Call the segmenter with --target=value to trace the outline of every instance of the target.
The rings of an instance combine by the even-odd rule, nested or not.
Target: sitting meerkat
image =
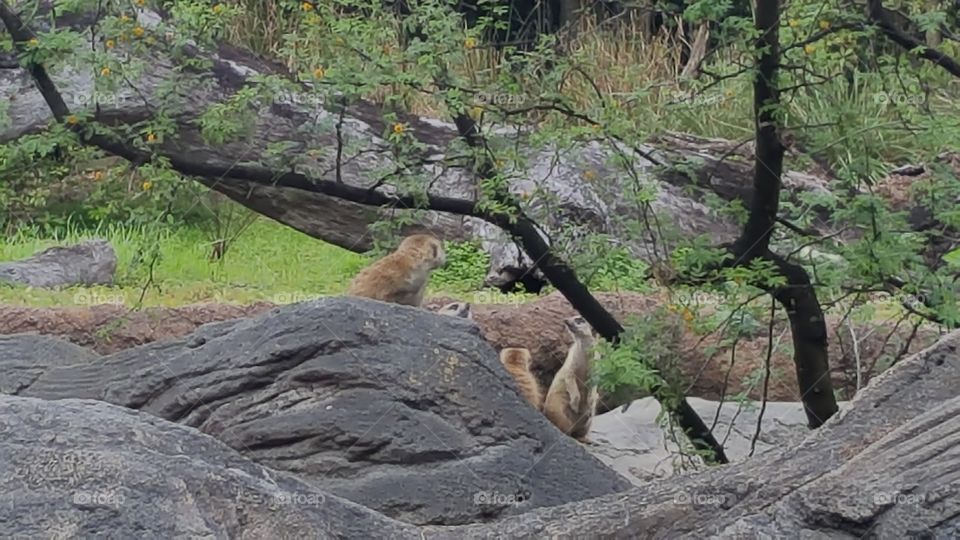
[[[387,302],[420,307],[430,272],[446,264],[446,257],[441,240],[429,234],[415,234],[405,238],[395,251],[378,260],[363,270],[353,279],[347,294],[351,296],[364,297]]]
[[[505,348],[500,353],[500,361],[517,383],[521,394],[536,410],[541,411],[543,407],[543,396],[542,391],[536,379],[530,369],[532,359],[530,351],[525,348]]]
[[[589,324],[581,317],[577,316],[564,320],[565,327],[574,341],[569,350],[563,365],[556,374],[547,392],[543,408],[546,417],[563,432],[582,442],[588,442],[585,437],[589,432],[598,399],[598,392],[590,383],[592,356],[591,350],[595,343],[595,337]]]

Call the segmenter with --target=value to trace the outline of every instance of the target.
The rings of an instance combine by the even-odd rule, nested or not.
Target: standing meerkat
[[[536,379],[530,370],[532,357],[530,351],[525,348],[505,348],[500,353],[500,360],[508,372],[517,383],[521,394],[536,410],[541,411],[543,407],[543,396],[542,391]]]
[[[405,238],[395,251],[378,260],[363,270],[353,279],[347,294],[351,296],[364,297],[387,302],[420,307],[427,282],[431,272],[446,263],[446,257],[441,240],[429,234],[415,234]]]
[[[591,350],[595,344],[595,339],[590,326],[582,317],[578,316],[563,320],[566,328],[574,341],[569,350],[563,365],[556,374],[548,390],[544,404],[543,411],[546,417],[563,432],[582,442],[586,442],[586,436],[589,432],[598,399],[598,391],[590,385],[592,355]]]

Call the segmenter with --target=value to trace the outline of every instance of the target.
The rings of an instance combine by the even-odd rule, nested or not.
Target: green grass
[[[371,258],[328,244],[266,218],[259,218],[236,240],[223,259],[212,262],[210,237],[198,228],[172,226],[159,232],[123,225],[106,225],[94,230],[83,230],[72,226],[57,234],[45,234],[35,229],[26,229],[0,242],[0,261],[19,260],[54,245],[71,245],[87,239],[100,238],[108,240],[117,252],[118,264],[115,286],[77,287],[55,290],[0,285],[0,303],[39,307],[75,307],[99,304],[122,304],[126,306],[175,306],[209,302],[247,304],[262,301],[284,304],[344,293],[354,275],[371,262]],[[485,257],[463,244],[448,246],[450,264],[434,273],[426,296],[443,296],[471,302],[490,303],[515,303],[529,300],[533,295],[501,294],[488,290],[480,291],[487,261]],[[154,266],[151,281],[148,264],[137,261],[138,253],[152,245],[159,245],[159,258]]]
[[[19,260],[47,247],[73,243],[92,238],[106,238],[118,253],[117,286],[47,290],[0,286],[0,303],[39,306],[68,306],[95,303],[122,303],[128,306],[136,305],[144,289],[143,306],[168,306],[204,302],[248,303],[259,301],[286,303],[326,295],[342,294],[352,276],[368,262],[365,257],[315,239],[268,219],[259,219],[239,237],[222,260],[210,261],[211,246],[209,238],[200,230],[191,228],[168,229],[158,234],[130,227],[108,226],[92,231],[71,230],[56,236],[36,236],[34,231],[25,231],[0,244],[0,260]],[[139,250],[155,242],[159,245],[160,256],[154,267],[152,284],[145,288],[149,276],[147,264],[135,260]]]

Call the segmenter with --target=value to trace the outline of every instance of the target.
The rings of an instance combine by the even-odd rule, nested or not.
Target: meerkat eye
[[[431,245],[432,249],[433,257],[435,258],[439,258],[439,253],[438,246],[434,245]]]

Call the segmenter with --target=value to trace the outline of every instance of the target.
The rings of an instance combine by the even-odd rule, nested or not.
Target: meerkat
[[[578,316],[564,320],[566,328],[574,341],[569,350],[563,365],[556,374],[547,392],[543,408],[544,415],[563,432],[582,442],[588,442],[586,438],[590,428],[598,399],[598,392],[590,383],[592,356],[591,350],[596,342],[592,329],[584,319]]]
[[[363,270],[353,279],[347,294],[351,296],[364,297],[387,302],[420,307],[422,302],[425,288],[431,272],[447,263],[442,241],[433,236],[425,234],[415,234],[405,238],[394,252],[378,260]]]
[[[471,304],[464,302],[454,302],[441,307],[436,313],[451,316],[472,320]]]
[[[517,383],[521,394],[536,410],[542,411],[544,399],[542,391],[530,368],[532,359],[530,351],[525,348],[505,348],[500,353],[500,361]]]

